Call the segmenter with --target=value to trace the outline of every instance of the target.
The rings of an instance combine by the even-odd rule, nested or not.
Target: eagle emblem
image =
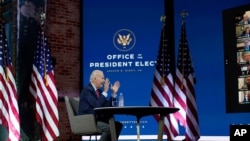
[[[132,49],[135,45],[136,41],[136,37],[134,33],[131,30],[127,29],[121,29],[119,30],[114,34],[113,39],[113,43],[114,47],[120,51],[128,51]]]
[[[132,40],[132,37],[131,39],[130,34],[124,35],[118,34],[118,36],[117,40],[118,44],[120,44],[124,47],[122,48],[126,48],[126,46],[130,44]]]

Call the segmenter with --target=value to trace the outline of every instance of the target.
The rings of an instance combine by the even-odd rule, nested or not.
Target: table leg
[[[115,122],[113,115],[109,120],[110,129],[111,135],[111,141],[117,141],[116,133]]]
[[[158,125],[158,137],[157,141],[162,141],[163,134],[164,122],[164,116],[161,115],[160,118]]]
[[[136,126],[137,130],[137,141],[140,141],[140,122],[138,117],[137,120]]]

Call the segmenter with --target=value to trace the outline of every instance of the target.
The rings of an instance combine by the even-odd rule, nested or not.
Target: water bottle
[[[124,97],[123,93],[120,93],[119,98],[118,105],[119,107],[123,107],[124,105]]]

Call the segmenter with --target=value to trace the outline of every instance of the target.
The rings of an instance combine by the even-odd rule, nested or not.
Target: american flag
[[[40,32],[39,35],[38,39],[37,46],[34,53],[33,68],[29,90],[34,97],[34,98],[36,102],[36,119],[40,125],[41,127],[41,136],[43,141],[51,141],[55,139],[59,136],[59,131],[58,127],[59,123],[58,106],[58,95],[55,83],[54,72],[48,44],[48,41],[44,34],[44,32]]]
[[[196,141],[200,138],[199,127],[198,119],[197,108],[195,93],[194,87],[195,81],[194,71],[191,59],[186,35],[185,22],[183,21],[181,29],[181,36],[178,54],[178,56],[176,74],[176,82],[175,89],[177,93],[177,94],[174,95],[175,99],[174,105],[180,109],[178,112],[174,113],[176,117],[185,128],[186,136],[185,134],[185,141]]]
[[[174,60],[173,54],[170,53],[170,48],[167,44],[167,40],[166,25],[164,24],[162,29],[161,36],[160,44],[158,52],[156,67],[153,80],[153,84],[151,92],[150,104],[151,106],[162,107],[173,107],[173,103],[174,85],[173,75],[172,75],[174,67],[171,62],[171,61],[175,61]],[[179,134],[178,124],[177,121],[173,115],[174,114],[169,114],[164,120],[164,131],[167,135],[168,136],[168,140],[171,140]],[[159,115],[154,115],[154,117],[158,122],[159,120]]]
[[[0,124],[2,124],[7,130],[9,134],[8,135],[8,141],[19,141],[20,139],[20,125],[19,112],[17,100],[17,92],[16,85],[13,73],[12,61],[5,33],[4,24],[2,20],[0,26],[0,64],[1,62],[0,71]]]

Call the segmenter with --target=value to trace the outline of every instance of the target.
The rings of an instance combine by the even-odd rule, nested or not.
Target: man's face
[[[246,14],[243,15],[243,20],[246,21],[248,21],[248,15]]]
[[[104,74],[102,73],[98,73],[94,79],[93,81],[95,85],[96,88],[98,89],[102,87],[105,81],[104,76]]]

